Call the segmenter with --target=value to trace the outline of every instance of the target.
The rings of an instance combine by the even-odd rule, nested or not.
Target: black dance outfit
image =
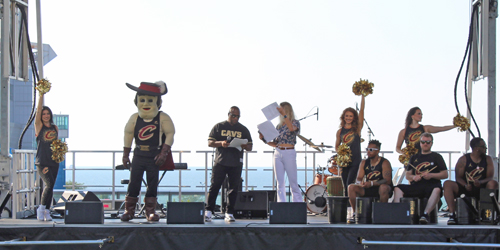
[[[48,128],[43,124],[42,127],[36,138],[38,147],[37,146],[37,151],[35,163],[37,167],[37,171],[44,182],[46,186],[43,191],[40,204],[45,206],[49,209],[52,203],[53,191],[59,168],[59,164],[52,159],[52,151],[50,147],[52,142],[58,139],[58,132],[53,124]]]

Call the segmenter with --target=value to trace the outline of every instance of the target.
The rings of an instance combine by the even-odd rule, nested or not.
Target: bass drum
[[[325,187],[321,185],[312,185],[307,189],[306,194],[306,198],[303,200],[306,202],[308,210],[313,213],[318,213],[326,212],[327,209],[326,198],[328,195]]]

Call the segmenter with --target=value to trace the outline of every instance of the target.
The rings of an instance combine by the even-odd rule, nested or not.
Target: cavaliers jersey
[[[35,163],[38,166],[52,166],[56,167],[60,165],[52,159],[52,151],[50,147],[53,141],[58,139],[58,132],[52,124],[49,128],[42,124],[42,128],[37,136],[37,151]]]
[[[470,153],[465,155],[466,156],[466,160],[465,173],[464,173],[467,183],[472,183],[476,180],[482,180],[486,178],[487,170],[487,163],[486,158],[482,158],[478,165],[471,158]]]
[[[420,136],[425,132],[424,127],[423,125],[420,125],[416,128],[412,128],[408,126],[405,131],[404,140],[406,144],[407,145],[411,143],[413,144],[416,149],[418,149],[418,152],[420,152]]]
[[[412,170],[412,175],[419,175],[425,172],[438,173],[444,170],[447,170],[446,164],[444,160],[440,154],[433,152],[429,154],[425,154],[417,153],[416,155],[412,156],[406,170]],[[418,182],[441,183],[441,180],[436,179],[432,178],[433,179],[426,180],[423,178]]]
[[[234,138],[244,139],[248,139],[248,144],[252,144],[252,139],[249,130],[239,122],[232,126],[228,121],[224,121],[215,125],[212,129],[209,135],[208,140],[217,141],[222,141]],[[220,164],[225,166],[234,167],[239,167],[243,166],[243,151],[233,147],[223,148],[225,147],[216,147],[216,155],[213,163]]]
[[[379,163],[375,166],[371,166],[370,161],[370,159],[365,160],[364,169],[366,180],[367,181],[375,181],[382,180],[383,178],[383,169],[382,167],[383,163],[386,159],[382,157],[380,157],[380,159]]]
[[[139,116],[137,117],[136,124],[134,130],[134,136],[136,147],[134,150],[134,155],[142,156],[147,157],[155,157],[160,151],[162,143],[160,140],[161,129],[160,124],[160,111],[151,121],[147,122]]]
[[[356,132],[350,129],[341,128],[341,134],[340,132],[341,143],[347,144],[350,148],[351,149],[352,157],[351,156],[352,161],[351,166],[358,166],[361,161],[361,154],[360,137]]]

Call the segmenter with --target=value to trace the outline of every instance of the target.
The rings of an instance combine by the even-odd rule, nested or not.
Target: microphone
[[[317,118],[317,122],[319,119],[319,107],[317,107],[317,114],[316,112]]]
[[[226,142],[227,141],[229,144],[232,140],[232,137],[231,136],[227,136]]]

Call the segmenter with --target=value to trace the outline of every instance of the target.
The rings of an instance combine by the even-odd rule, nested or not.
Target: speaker
[[[234,208],[234,214],[233,214],[235,218],[267,218],[268,210],[268,191],[248,191],[246,192],[238,192],[236,202]]]
[[[65,224],[104,224],[104,210],[102,202],[91,201],[89,202],[68,202],[65,204],[64,221]]]
[[[93,192],[89,191],[85,191],[81,190],[83,191],[65,191],[54,207],[54,211],[58,212],[59,214],[64,215],[65,208],[65,204],[68,203],[72,202],[76,202],[81,203],[79,202],[95,201],[100,202],[100,200]]]
[[[494,224],[492,225],[497,224],[497,219],[498,215],[495,209],[495,205],[490,195],[492,192],[494,195],[494,197],[498,197],[498,190],[481,188],[480,191],[479,209],[480,215],[480,223],[483,224],[489,225]]]
[[[203,202],[167,202],[167,219],[166,224],[204,224],[204,210],[205,210]]]
[[[372,209],[373,213],[372,216],[372,220],[373,224],[412,224],[411,207],[411,203],[386,203],[376,202],[372,204]]]
[[[307,224],[307,206],[305,202],[270,202],[269,219],[269,224]]]

